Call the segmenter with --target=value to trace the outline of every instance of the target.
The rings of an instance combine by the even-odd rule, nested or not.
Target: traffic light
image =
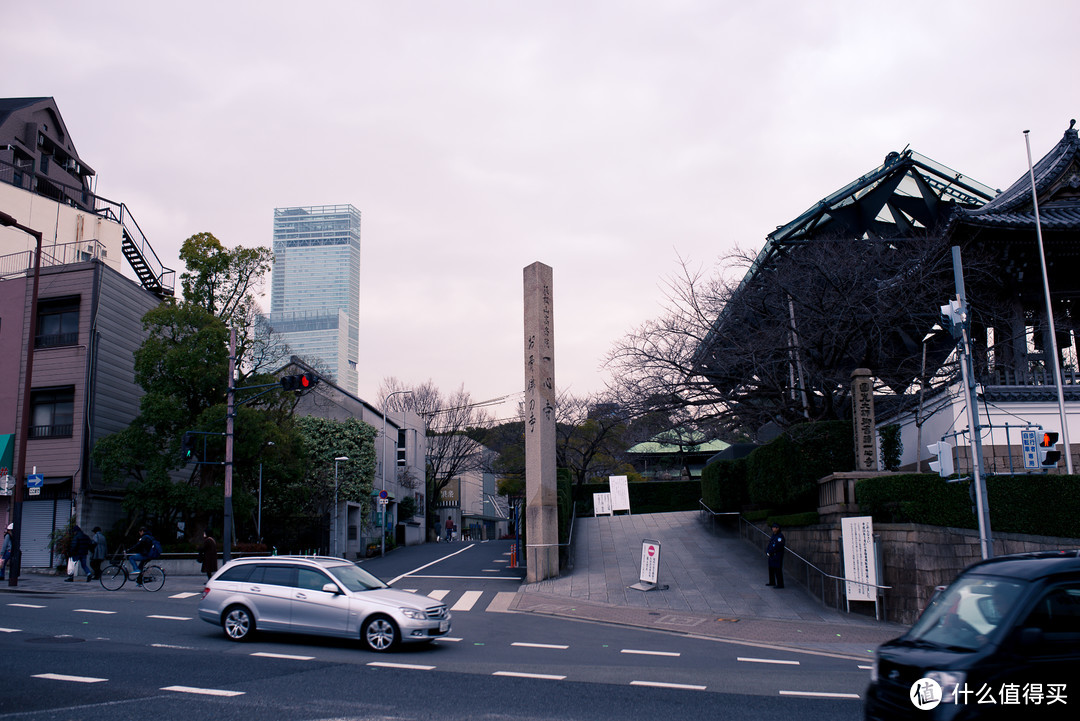
[[[285,390],[290,390],[300,392],[315,387],[319,382],[319,378],[316,373],[308,373],[291,375],[280,378],[281,387]]]
[[[940,306],[941,324],[950,331],[954,338],[959,338],[962,334],[962,327],[966,320],[966,308],[960,303],[959,299],[952,299],[945,305]]]
[[[1061,456],[1061,452],[1055,449],[1058,439],[1058,432],[1042,432],[1038,449],[1040,466],[1044,468],[1052,468],[1057,466]]]
[[[947,442],[943,440],[938,443],[928,445],[927,449],[932,455],[937,457],[937,460],[929,463],[931,470],[935,471],[943,478],[951,476],[955,473],[952,453],[953,447]]]
[[[189,432],[185,432],[182,438],[181,450],[182,460],[186,462],[193,459],[195,456],[195,435]]]

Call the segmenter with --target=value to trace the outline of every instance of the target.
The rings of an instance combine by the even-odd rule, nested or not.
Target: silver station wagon
[[[228,638],[237,641],[246,640],[257,630],[358,638],[372,651],[386,652],[401,643],[431,641],[450,632],[451,618],[446,605],[422,595],[393,589],[372,574],[343,559],[326,557],[275,556],[237,559],[224,566],[207,582],[198,609],[199,618],[222,627]]]

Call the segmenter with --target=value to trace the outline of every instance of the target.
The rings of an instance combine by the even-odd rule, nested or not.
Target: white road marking
[[[868,665],[858,665],[858,668],[862,670],[872,670],[872,666]]]
[[[266,652],[252,652],[250,656],[270,658],[292,660],[315,660],[314,656],[293,655],[287,654],[281,654]]]
[[[622,649],[619,653],[629,654],[658,656],[677,657],[681,655],[679,652],[670,652],[629,649]]]
[[[73,612],[89,613],[96,614],[109,615],[113,615],[117,612],[113,611],[90,609],[84,609],[80,608],[78,609],[73,609]]]
[[[495,563],[507,563],[510,562],[506,559],[493,559],[492,562]]]
[[[454,580],[507,580],[521,582],[522,578],[519,576],[472,576],[450,575],[418,575],[411,577],[417,579],[431,579]]]
[[[8,606],[16,607],[29,608],[38,608],[36,609],[46,608],[46,606],[42,605],[35,604],[17,603],[9,603]]]
[[[460,642],[465,639],[458,637],[448,637],[445,636],[434,639],[437,642],[443,641],[452,642]]]
[[[480,591],[465,591],[454,606],[451,607],[451,612],[458,611],[468,611],[472,609],[473,605],[478,601],[482,594]]]
[[[413,570],[400,575],[388,582],[388,585],[392,585],[403,578],[410,576],[419,571],[441,562],[467,550],[473,546],[473,543],[461,549]]]
[[[800,665],[799,661],[790,660],[770,659],[746,657],[737,657],[737,661],[745,662],[774,664],[785,665]]]
[[[858,694],[844,693],[810,692],[780,690],[778,694],[786,696],[798,696],[820,698],[832,698],[857,699],[861,698]]]
[[[366,666],[414,670],[433,670],[437,667],[429,665],[409,664],[386,662],[369,662]]]
[[[180,650],[196,650],[196,647],[191,647],[178,645],[162,644],[155,643],[150,645],[151,647],[158,648],[162,648]]]
[[[46,673],[44,674],[36,674],[31,677],[51,680],[55,680],[76,682],[83,683],[96,683],[108,681],[108,679],[91,677],[77,676],[61,674]]]
[[[246,694],[245,692],[224,690],[225,689],[216,689],[202,688],[183,686],[167,686],[159,689],[163,691],[171,691],[185,693],[215,696],[233,697]]]
[[[518,672],[502,671],[497,671],[491,675],[498,676],[525,678],[547,680],[564,680],[567,676],[561,675],[538,674]]]
[[[147,618],[183,621],[192,620],[192,617],[186,617],[163,615],[148,615]]]
[[[0,632],[5,633],[10,633],[21,632],[21,629],[5,628],[0,628]]]
[[[569,648],[569,645],[548,644],[521,642],[514,642],[510,645],[517,647],[536,648],[548,649],[565,650]]]
[[[190,592],[182,592],[169,596],[169,598],[176,599],[184,599],[200,595],[200,593]]]
[[[503,569],[482,569],[482,571],[480,572],[487,573],[497,573],[501,571]]]
[[[632,681],[629,685],[638,686],[643,686],[674,689],[697,690],[706,690],[707,686],[702,685],[680,684],[674,683],[656,682],[646,681]]]
[[[509,612],[509,607],[515,598],[517,593],[511,592],[497,592],[494,599],[488,605],[485,610],[487,612],[497,612],[504,613]]]
[[[432,599],[440,601],[444,599],[446,595],[451,591],[448,590],[434,590],[427,595]]]

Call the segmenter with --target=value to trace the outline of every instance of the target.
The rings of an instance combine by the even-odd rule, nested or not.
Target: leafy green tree
[[[350,460],[337,463],[337,496],[340,501],[362,502],[366,518],[368,514],[375,476],[376,464],[375,439],[378,433],[376,428],[355,418],[340,421],[312,416],[295,418],[295,424],[309,460],[306,473],[283,485],[280,502],[288,504],[294,511],[323,514],[331,511],[335,490],[335,458],[345,456]]]

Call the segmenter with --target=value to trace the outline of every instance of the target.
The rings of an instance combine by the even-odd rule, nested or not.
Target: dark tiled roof
[[[1040,201],[1039,216],[1044,228],[1080,228],[1080,200],[1072,199],[1057,202],[1043,196],[1062,182],[1063,176],[1080,162],[1080,139],[1074,120],[1057,145],[1033,166],[1036,188]],[[1009,187],[1009,188],[981,207],[974,209],[961,209],[951,218],[950,226],[958,225],[1004,228],[1034,228],[1035,218],[1031,190],[1031,174],[1026,172]],[[1065,182],[1072,186],[1080,188],[1080,175]]]

